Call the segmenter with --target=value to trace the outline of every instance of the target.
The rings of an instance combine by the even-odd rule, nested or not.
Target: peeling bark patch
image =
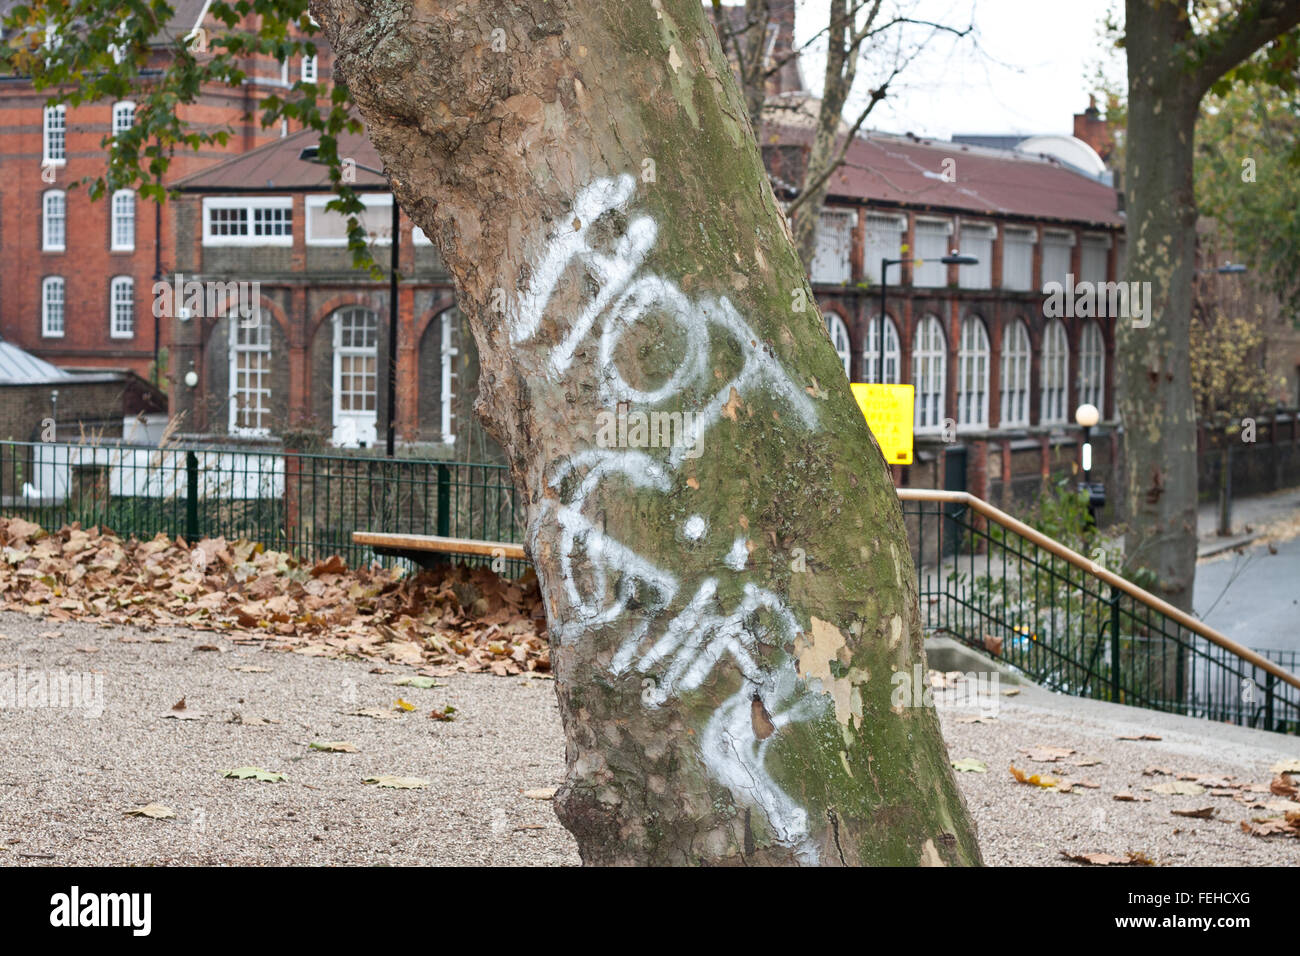
[[[847,657],[846,641],[842,632],[832,624],[813,616],[811,620],[811,635],[805,633],[796,643],[796,649],[799,671],[807,681],[819,680],[821,684],[822,692],[830,695],[834,702],[836,718],[841,724],[847,724],[852,713],[851,698],[853,686],[846,668],[847,662],[840,657]]]
[[[932,839],[927,839],[922,849],[920,864],[922,866],[936,866],[941,867],[946,865],[939,853]]]
[[[669,53],[668,62],[675,75],[678,72],[683,62],[678,54],[674,43],[669,48]]]

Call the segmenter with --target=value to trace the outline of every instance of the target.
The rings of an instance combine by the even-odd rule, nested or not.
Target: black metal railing
[[[945,634],[991,654],[1043,686],[1064,693],[1288,733],[1300,733],[1300,690],[1274,673],[1211,640],[1122,587],[1107,582],[1095,569],[1104,565],[1105,555],[1077,556],[1079,563],[1046,549],[1013,528],[998,523],[963,503],[903,500],[903,510],[917,567],[921,615],[927,633]],[[1295,655],[1284,651],[1260,654],[1287,669],[1294,669]]]
[[[244,538],[310,561],[338,554],[354,566],[387,560],[352,542],[353,531],[403,532],[518,542],[522,535],[515,493],[506,466],[429,460],[226,447],[137,447],[104,442],[81,444],[0,441],[0,513],[20,516],[52,529],[78,521],[83,527],[98,526],[142,539],[161,534],[193,541],[208,537]]]

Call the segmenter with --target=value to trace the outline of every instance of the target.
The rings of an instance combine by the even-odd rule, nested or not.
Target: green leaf
[[[396,686],[409,686],[421,689],[428,689],[445,685],[436,682],[433,678],[424,676],[415,676],[401,679],[393,683]]]
[[[242,767],[225,772],[222,777],[238,779],[251,779],[266,782],[281,782],[287,779],[284,775],[254,767]]]
[[[952,765],[954,769],[960,772],[968,772],[983,773],[987,772],[987,765],[983,762],[975,758],[964,758],[957,761],[953,761]]]

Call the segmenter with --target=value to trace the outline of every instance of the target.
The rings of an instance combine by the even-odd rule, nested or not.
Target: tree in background
[[[779,127],[784,123],[812,127],[812,138],[798,193],[786,204],[797,248],[806,270],[810,268],[815,252],[820,214],[833,174],[843,166],[847,152],[876,106],[888,96],[892,86],[934,39],[944,34],[960,38],[973,34],[974,23],[959,27],[913,15],[919,4],[888,0],[829,0],[828,24],[800,46],[787,50],[775,44],[775,33],[781,25],[776,14],[777,0],[745,0],[742,17],[727,17],[722,0],[712,0],[714,19],[724,49],[741,84],[748,116],[757,136],[766,137],[765,128]],[[827,47],[821,100],[810,103],[806,97],[790,100],[767,98],[768,83],[795,58],[823,39]],[[871,86],[865,103],[845,113],[861,74]]]
[[[1195,573],[1197,481],[1196,409],[1191,382],[1190,330],[1195,253],[1194,133],[1201,102],[1207,92],[1236,80],[1258,82],[1273,76],[1279,63],[1295,58],[1300,7],[1294,0],[1244,0],[1229,7],[1205,0],[1126,0],[1124,39],[1128,71],[1125,187],[1127,192],[1127,281],[1150,283],[1150,324],[1117,319],[1118,398],[1124,425],[1128,520],[1127,560],[1155,574],[1155,593],[1176,606],[1190,611]],[[1269,70],[1254,65],[1261,58]]]

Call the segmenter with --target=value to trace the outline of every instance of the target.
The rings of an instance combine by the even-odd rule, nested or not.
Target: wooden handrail
[[[404,534],[356,531],[351,534],[354,544],[394,549],[492,557],[503,557],[508,559],[527,560],[523,546],[513,543],[413,534]]]
[[[1208,625],[1033,528],[998,508],[967,492],[926,489],[900,488],[896,490],[901,501],[936,502],[966,505],[993,521],[1029,540],[1036,545],[1110,585],[1252,665],[1273,675],[1300,690],[1300,678],[1252,650],[1237,643]]]

